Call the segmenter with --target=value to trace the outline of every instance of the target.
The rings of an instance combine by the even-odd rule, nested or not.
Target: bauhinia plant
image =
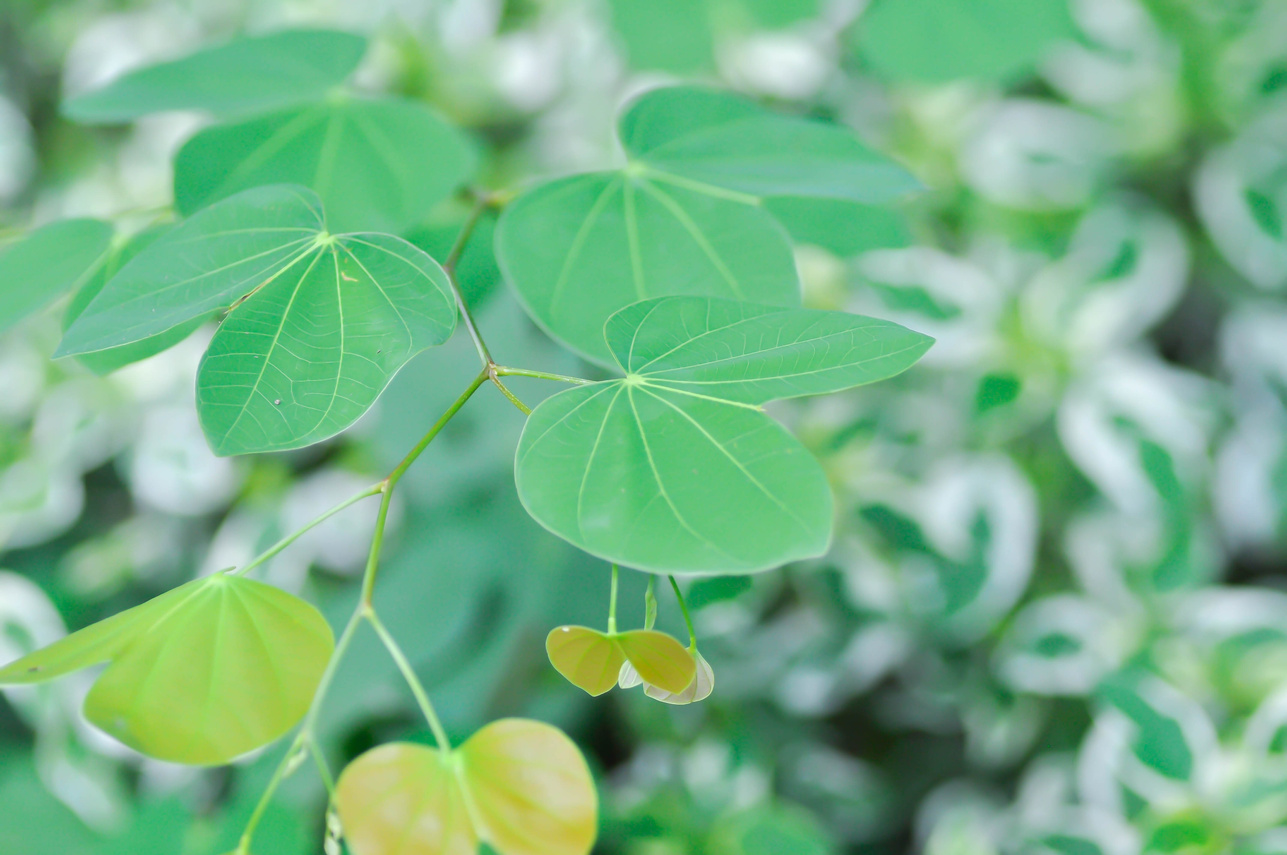
[[[689,646],[653,629],[657,601],[649,584],[644,628],[620,632],[615,621],[619,566],[668,577],[687,619],[677,575],[754,573],[826,552],[832,533],[832,497],[823,471],[801,443],[763,410],[773,400],[835,392],[897,375],[929,349],[931,339],[884,320],[803,308],[790,238],[765,201],[790,197],[795,212],[816,200],[820,216],[836,215],[835,200],[882,205],[916,189],[911,175],[837,126],[784,115],[726,93],[683,86],[656,90],[637,99],[620,119],[625,164],[616,170],[558,179],[513,194],[470,185],[480,155],[468,137],[418,102],[357,94],[342,85],[364,53],[361,38],[337,32],[294,31],[238,41],[133,73],[64,105],[69,118],[107,124],[173,108],[205,110],[221,121],[197,133],[175,158],[175,215],[129,235],[94,219],[51,223],[0,249],[0,316],[5,326],[70,294],[57,358],[74,358],[102,373],[162,351],[211,319],[218,322],[196,376],[198,420],[215,454],[237,455],[296,449],[328,439],[357,422],[408,359],[447,341],[462,322],[479,355],[479,372],[389,475],[295,531],[244,566],[200,578],[0,668],[0,686],[35,683],[108,662],[84,703],[89,721],[143,754],[183,764],[220,765],[296,731],[235,852],[249,854],[257,825],[281,781],[311,756],[332,797],[333,833],[356,855],[473,852],[482,840],[504,855],[588,853],[596,837],[597,796],[577,746],[557,729],[532,720],[497,720],[453,747],[414,671],[372,604],[390,501],[403,474],[477,391],[491,385],[527,419],[514,459],[518,497],[542,527],[610,564],[613,584],[606,629],[557,626],[546,641],[552,665],[590,695],[638,685],[667,704],[701,701],[715,684],[689,621]],[[375,631],[406,680],[438,745],[379,745],[334,776],[315,740],[314,726],[340,661],[362,626]],[[358,602],[337,638],[312,604],[248,576],[310,528],[354,504],[377,496],[379,509]],[[465,301],[455,269],[479,219],[497,213],[496,256],[518,300],[553,338],[614,375],[596,382],[498,362]],[[457,192],[474,200],[471,213],[442,263],[398,235]],[[569,385],[531,411],[505,385],[516,375]]]

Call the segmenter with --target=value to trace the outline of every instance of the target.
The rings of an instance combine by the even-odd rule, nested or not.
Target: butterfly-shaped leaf
[[[218,574],[191,582],[139,606],[84,629],[0,669],[0,685],[19,685],[46,680],[105,661],[111,662],[86,697],[85,714],[92,723],[144,754],[168,761],[197,765],[220,764],[277,739],[304,716],[333,649],[333,635],[324,618],[309,604],[277,588],[246,578]]]
[[[56,355],[96,353],[155,336],[220,309],[231,308],[211,342],[197,374],[197,406],[202,426],[215,452],[223,455],[296,448],[325,439],[350,425],[367,410],[396,371],[414,354],[445,341],[454,329],[456,310],[445,274],[433,260],[407,242],[385,234],[328,234],[318,198],[304,187],[278,186],[250,190],[206,209],[150,244],[109,280],[69,327]]]
[[[674,705],[684,705],[702,701],[712,693],[714,686],[714,674],[712,668],[699,651],[691,654],[696,664],[695,677],[683,691],[676,693],[668,691],[645,680],[629,661],[623,663],[618,676],[618,685],[624,690],[643,684],[646,695],[662,702]]]
[[[821,200],[823,216],[835,210],[835,199],[863,202],[885,201],[913,189],[917,183],[901,166],[861,145],[845,128],[776,114],[746,100],[716,91],[681,87],[656,90],[641,97],[622,117],[619,134],[631,161],[621,170],[561,178],[523,194],[508,207],[497,226],[496,247],[501,268],[531,316],[554,336],[589,358],[610,364],[600,329],[609,315],[632,302],[669,295],[715,296],[786,306],[799,306],[799,285],[788,235],[761,202],[761,196]]]
[[[545,400],[528,419],[516,453],[516,482],[523,505],[546,528],[584,550],[607,560],[656,573],[752,573],[825,552],[832,524],[832,495],[821,468],[800,443],[759,408],[769,400],[832,392],[893,376],[916,362],[933,340],[893,323],[844,313],[782,308],[706,298],[670,297],[642,302],[616,313],[605,326],[606,344],[626,378],[574,387]]]
[[[964,78],[1003,80],[1031,71],[1057,40],[1074,38],[1075,29],[1066,0],[876,0],[859,19],[855,31],[860,52],[883,76],[896,80],[938,83]]]
[[[597,797],[587,765],[576,747],[560,730],[539,722],[506,718],[485,726],[452,753],[404,742],[377,747],[354,760],[339,778],[335,800],[347,844],[355,855],[473,855],[481,840],[503,855],[584,855],[590,851],[597,833]]]
[[[112,239],[113,229],[107,223],[90,219],[74,219],[55,222],[37,229],[14,242],[0,247],[0,333],[27,317],[45,307],[90,278],[103,261]]]
[[[218,200],[256,186],[289,182],[309,187],[322,199],[333,230],[400,232],[422,220],[435,205],[471,176],[477,159],[469,140],[426,106],[406,99],[338,97],[305,106],[281,110],[234,123],[205,128],[186,143],[175,158],[175,203],[185,215]]]
[[[290,30],[254,37],[245,37],[198,51],[183,58],[127,72],[103,87],[64,102],[62,112],[79,123],[94,124],[125,122],[150,113],[173,110],[202,110],[222,116],[251,113],[306,103],[322,98],[355,69],[367,46],[362,36],[329,30]]]
[[[675,693],[683,692],[694,680],[694,659],[680,643],[670,636],[654,630],[634,630],[609,634],[581,626],[560,626],[549,632],[546,641],[547,655],[554,666],[566,679],[593,696],[601,695],[616,685],[623,665],[628,663],[649,682],[662,686]]]

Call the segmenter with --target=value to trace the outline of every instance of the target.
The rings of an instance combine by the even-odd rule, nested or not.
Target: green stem
[[[471,210],[443,264],[443,269],[447,276],[462,317],[483,365],[489,367],[495,365],[491,355],[465,299],[456,274],[456,267],[472,234],[483,214],[490,206],[490,201],[485,197],[480,196]]]
[[[314,760],[317,769],[327,791],[329,797],[332,801],[335,799],[336,785],[334,777],[320,747],[315,740],[309,739],[308,749]]]
[[[331,517],[363,499],[381,492],[383,488],[382,483],[375,485],[329,509],[294,532],[284,537],[235,573],[236,576],[243,576],[275,556],[286,548],[305,533]]]
[[[499,376],[514,376],[548,380],[568,383],[576,385],[591,385],[594,381],[581,378],[539,371],[501,366],[496,366],[495,373]]]
[[[451,746],[446,732],[413,668],[394,638],[388,631],[373,610],[366,610],[365,616],[375,630],[399,669],[412,692],[421,711],[429,725],[438,748],[444,752],[450,752]]]
[[[512,392],[501,382],[496,371],[493,369],[491,373],[491,378],[493,382],[507,399],[526,416],[530,415],[532,411]]]
[[[615,634],[617,631],[617,623],[616,619],[618,594],[619,570],[618,565],[614,563],[612,567],[609,611],[608,618],[608,634]]]
[[[391,489],[410,466],[432,441],[447,423],[463,406],[479,387],[489,379],[489,372],[485,369],[473,380],[469,386],[437,421],[383,482]]]
[[[657,603],[655,595],[655,590],[656,576],[652,574],[648,574],[648,582],[645,594],[645,611],[644,630],[652,630],[655,624],[657,610]]]
[[[690,637],[690,651],[695,651],[697,648],[697,639],[691,617],[680,589],[674,576],[672,575],[668,577],[680,606]]]

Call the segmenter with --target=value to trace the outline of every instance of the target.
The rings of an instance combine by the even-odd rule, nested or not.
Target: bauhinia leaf
[[[585,761],[577,748],[560,730],[539,722],[505,718],[485,726],[455,751],[445,752],[417,744],[393,743],[374,748],[354,760],[338,779],[335,801],[347,844],[354,855],[473,855],[481,840],[503,855],[584,855],[590,851],[597,833],[597,796]]]
[[[790,197],[789,213],[799,219],[799,204],[818,203],[821,219],[845,217],[853,205],[837,207],[836,202],[885,202],[918,186],[906,169],[864,146],[842,127],[777,114],[746,100],[716,91],[680,87],[656,90],[640,98],[621,119],[620,136],[631,161],[622,170],[574,176],[544,184],[519,197],[502,215],[496,234],[497,256],[504,274],[533,318],[553,335],[587,357],[609,364],[600,331],[609,314],[635,301],[670,295],[714,296],[792,307],[800,305],[799,286],[788,235],[762,203],[762,197]],[[814,222],[810,228],[827,233],[841,226]]]
[[[355,69],[367,46],[362,36],[329,30],[290,30],[254,37],[245,37],[199,51],[179,59],[127,72],[103,87],[65,102],[61,111],[71,119],[86,124],[125,122],[150,113],[173,110],[202,110],[221,116],[252,113],[305,103],[322,98]]]
[[[313,606],[274,587],[246,578],[218,574],[197,580],[77,633],[0,669],[0,685],[17,685],[50,679],[104,661],[111,661],[86,698],[84,711],[90,721],[129,746],[158,759],[195,765],[222,764],[278,738],[303,717],[334,647],[330,627]]]
[[[523,505],[546,528],[575,545],[606,560],[657,573],[750,573],[824,553],[830,541],[833,501],[822,470],[803,447],[757,406],[772,399],[827,393],[890,377],[911,366],[928,348],[933,340],[892,323],[841,313],[758,306],[708,298],[667,297],[628,307],[607,321],[605,341],[626,378],[571,388],[544,401],[529,418],[516,453],[516,482]]]
[[[645,681],[630,662],[623,663],[618,676],[618,685],[623,689],[628,689],[638,685],[643,685],[647,696],[671,705],[686,705],[704,700],[712,693],[714,686],[714,671],[699,651],[690,655],[695,660],[696,670],[695,677],[683,691],[675,693]]]
[[[14,242],[0,248],[0,333],[50,304],[88,279],[102,262],[112,240],[112,227],[106,223],[90,219],[74,219],[55,222],[37,229]]]
[[[338,231],[400,232],[424,219],[433,207],[469,178],[476,166],[476,155],[468,140],[427,106],[405,99],[389,97],[370,99],[338,96],[316,104],[281,110],[235,123],[203,129],[184,145],[175,159],[175,199],[178,210],[187,215],[215,201],[259,185],[290,183],[310,187],[323,201],[331,227]]]
[[[456,310],[444,272],[429,256],[399,238],[375,234],[329,234],[316,196],[303,187],[277,186],[249,190],[201,212],[145,248],[107,283],[69,327],[56,356],[95,353],[154,336],[219,309],[231,308],[202,361],[197,380],[197,404],[202,426],[215,452],[226,455],[301,447],[334,435],[363,415],[396,371],[414,354],[445,341],[454,329]]]
[[[654,630],[634,630],[617,633],[603,633],[584,626],[560,626],[549,632],[546,641],[547,655],[554,666],[567,680],[593,696],[601,695],[616,685],[623,665],[628,664],[650,682],[667,687],[669,691],[681,692],[693,682],[694,672],[693,658],[680,643],[670,636]]]

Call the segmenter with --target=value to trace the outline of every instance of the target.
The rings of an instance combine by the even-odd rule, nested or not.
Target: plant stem
[[[657,610],[657,603],[655,595],[655,588],[656,576],[652,574],[648,574],[648,582],[645,594],[645,611],[644,630],[652,630],[655,624]]]
[[[438,420],[382,483],[392,488],[416,459],[433,440],[446,424],[463,406],[479,387],[489,379],[489,372],[485,370],[478,374],[467,388]]]
[[[668,577],[680,606],[690,637],[690,651],[695,651],[697,648],[697,640],[693,624],[686,604],[675,577],[672,575]]]
[[[608,634],[615,634],[617,630],[617,623],[616,618],[617,608],[618,592],[619,570],[618,565],[614,563],[612,567],[609,611],[608,618]]]
[[[484,367],[494,366],[494,362],[465,299],[456,274],[456,267],[472,234],[484,212],[490,207],[490,202],[486,197],[480,196],[471,210],[448,255],[442,266],[452,289],[462,317]]]
[[[329,798],[333,801],[335,797],[336,785],[335,780],[328,763],[319,746],[315,740],[309,739],[307,747],[314,760],[320,776],[328,793]]]
[[[588,385],[594,382],[586,379],[546,372],[502,366],[496,366],[495,373],[499,376],[514,376],[548,380],[568,383],[576,385]]]
[[[501,382],[493,369],[491,378],[502,394],[526,416],[531,415],[531,409],[529,408]]]
[[[235,573],[236,576],[243,576],[275,556],[282,551],[305,533],[341,511],[363,499],[381,492],[383,488],[382,483],[378,483],[358,494],[347,499],[326,511],[306,524],[301,528],[284,537]]]
[[[396,664],[409,687],[434,736],[438,748],[444,752],[448,752],[452,749],[446,732],[413,668],[394,638],[388,631],[373,610],[368,609],[365,613],[366,619],[370,622]]]

